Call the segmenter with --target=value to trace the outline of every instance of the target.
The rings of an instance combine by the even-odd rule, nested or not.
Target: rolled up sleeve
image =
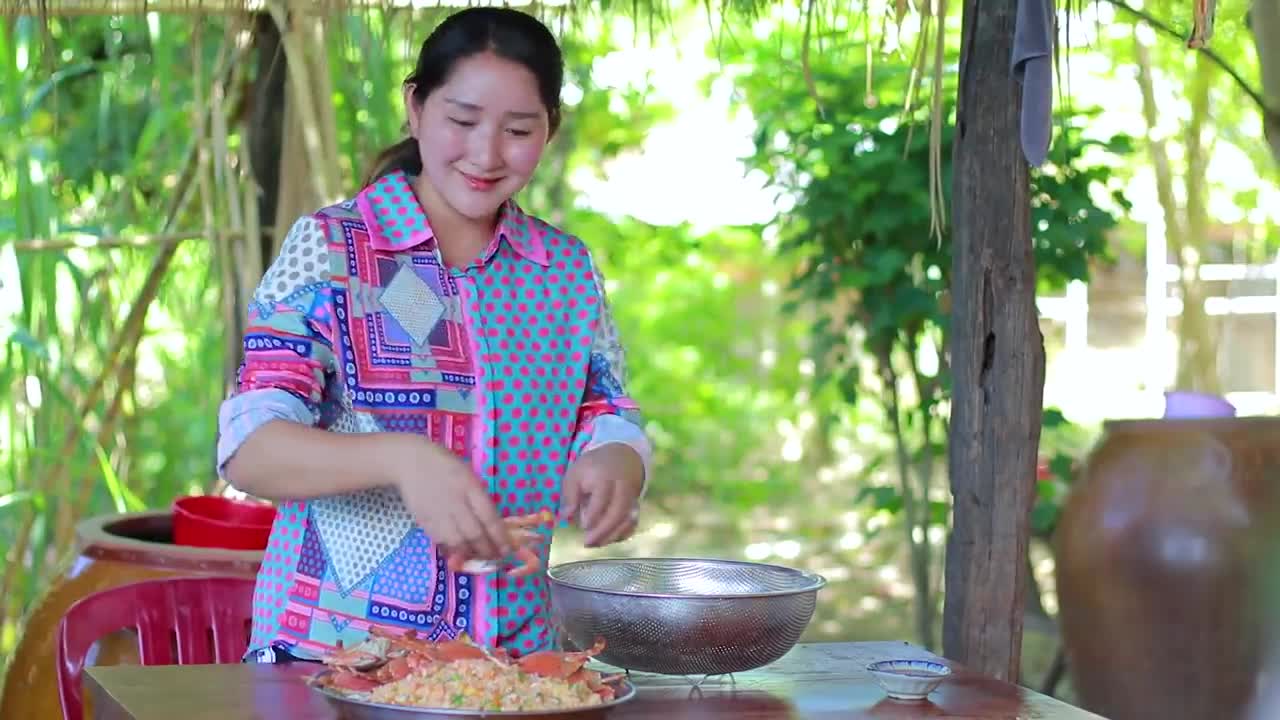
[[[254,431],[277,419],[311,425],[319,424],[325,391],[335,376],[332,288],[327,243],[321,219],[309,215],[298,220],[289,231],[278,256],[261,281],[250,304],[243,344],[243,358],[235,391],[219,408],[219,435],[217,451],[217,472],[223,477],[226,464]]]
[[[267,388],[236,393],[222,403],[219,413],[219,435],[217,449],[217,467],[221,477],[226,464],[252,433],[267,423],[277,420],[285,420],[302,424],[315,425],[317,415],[304,403],[289,391]]]

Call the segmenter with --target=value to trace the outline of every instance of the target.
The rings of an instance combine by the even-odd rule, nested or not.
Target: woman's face
[[[411,133],[417,140],[425,174],[432,188],[454,211],[471,220],[489,220],[502,204],[527,184],[538,163],[550,134],[548,112],[540,97],[535,76],[524,66],[485,52],[458,61],[444,84],[430,93],[425,102],[418,106],[412,95],[413,86],[407,85],[404,93]]]

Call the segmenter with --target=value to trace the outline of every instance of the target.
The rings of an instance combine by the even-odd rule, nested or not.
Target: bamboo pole
[[[147,311],[158,292],[178,247],[178,243],[169,243],[161,247],[120,331],[115,337],[107,353],[103,368],[77,406],[77,417],[85,417],[101,399],[108,379],[116,373],[121,361],[126,359],[140,340],[144,330]],[[196,141],[189,150],[178,186],[179,191],[167,215],[164,230],[168,230],[181,215],[193,193],[198,172],[201,141]],[[68,477],[68,459],[73,456],[84,429],[82,422],[69,427],[51,472],[51,486],[60,489],[63,497],[71,497]],[[74,524],[78,510],[74,501],[59,504],[55,525],[55,547],[61,552],[73,539]],[[243,68],[239,61],[244,50],[234,49],[222,56],[217,76],[224,86],[232,81]],[[225,104],[217,106],[210,102],[201,113],[225,112]],[[10,573],[16,563],[6,569],[6,582],[0,585],[0,593],[7,592]],[[26,537],[19,537],[18,542],[23,544]]]
[[[115,374],[120,361],[133,351],[142,336],[147,312],[157,294],[177,249],[178,244],[166,244],[155,258],[142,287],[132,305],[121,330],[114,338],[103,367],[77,406],[77,417],[85,417],[100,400],[109,377]],[[84,430],[83,423],[72,423],[69,428],[59,452],[55,456],[51,484],[63,498],[71,496],[67,472],[68,458],[72,457]],[[58,504],[55,547],[60,551],[71,541],[77,509],[72,501]],[[173,205],[169,217],[173,218],[184,208],[191,195],[191,185],[196,173],[197,148],[194,144],[189,154],[181,185],[185,187]]]
[[[281,35],[281,44],[287,57],[287,73],[282,142],[280,150],[280,182],[274,217],[261,217],[258,222],[275,227],[273,255],[278,252],[280,242],[297,217],[338,201],[348,189],[339,178],[339,156],[334,105],[326,100],[332,93],[322,25],[311,19],[290,19],[283,14],[282,5],[273,5],[273,16]]]
[[[242,230],[216,230],[210,233],[203,230],[191,230],[181,232],[119,236],[93,236],[87,235],[65,238],[32,238],[17,240],[10,244],[16,252],[59,252],[76,249],[93,250],[106,250],[129,247],[138,248],[147,248],[180,243],[192,240],[204,241],[221,239],[240,240],[247,236]],[[272,232],[269,228],[265,232]]]

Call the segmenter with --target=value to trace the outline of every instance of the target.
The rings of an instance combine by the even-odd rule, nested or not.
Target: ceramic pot
[[[1265,549],[1277,538],[1277,490],[1280,486],[1280,418],[1224,418],[1200,420],[1151,420],[1111,422],[1084,467],[1063,510],[1055,536],[1057,587],[1064,647],[1073,683],[1082,706],[1113,720],[1239,720],[1253,695],[1261,664]]]
[[[23,633],[7,670],[0,702],[0,718],[61,719],[62,714],[57,691],[55,637],[58,624],[66,610],[75,602],[92,593],[136,581],[166,576],[211,574],[256,577],[264,552],[173,545],[172,516],[169,510],[95,517],[85,520],[77,528],[76,552],[26,618]],[[134,664],[138,662],[135,633],[116,633],[99,642],[86,665]]]

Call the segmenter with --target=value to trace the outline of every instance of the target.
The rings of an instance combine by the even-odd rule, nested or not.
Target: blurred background
[[[631,391],[643,407],[658,458],[641,531],[622,545],[587,554],[571,532],[556,542],[555,561],[602,554],[712,555],[802,566],[829,578],[807,639],[907,639],[938,649],[942,566],[950,503],[946,474],[949,377],[945,354],[951,263],[948,236],[931,234],[930,113],[937,112],[942,205],[949,208],[951,123],[960,17],[921,0],[709,5],[674,1],[663,4],[533,6],[561,35],[567,55],[566,122],[521,204],[585,239],[599,258],[629,359]],[[399,87],[424,37],[448,8],[348,5],[320,19],[270,6],[242,10],[81,12],[70,2],[65,13],[6,15],[0,28],[0,380],[0,551],[0,666],[8,662],[44,592],[75,558],[75,525],[87,518],[166,509],[182,495],[224,492],[213,472],[218,409],[236,369],[244,304],[292,218],[357,191],[375,151],[398,138],[403,122]],[[1062,676],[1051,534],[1078,467],[1108,418],[1160,416],[1169,387],[1224,394],[1244,414],[1274,413],[1279,387],[1280,191],[1257,97],[1265,85],[1246,0],[1220,0],[1210,54],[1187,49],[1193,4],[1158,0],[1136,7],[1108,1],[1061,9],[1054,139],[1048,163],[1032,172],[1035,245],[1047,370],[1022,682],[1072,700],[1070,675]],[[940,36],[943,73],[934,75],[932,49]]]

